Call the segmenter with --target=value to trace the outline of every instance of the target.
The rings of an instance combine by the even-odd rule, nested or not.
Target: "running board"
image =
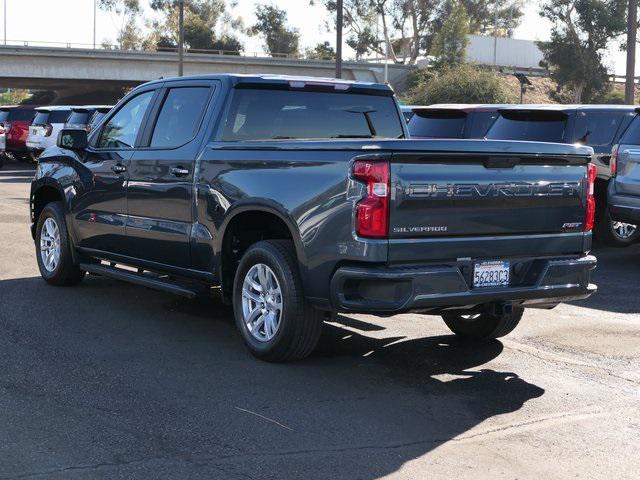
[[[110,278],[135,284],[153,289],[162,291],[178,295],[189,298],[195,298],[197,294],[195,290],[190,289],[167,280],[160,279],[143,273],[138,273],[101,264],[93,264],[81,263],[80,268],[89,273]]]

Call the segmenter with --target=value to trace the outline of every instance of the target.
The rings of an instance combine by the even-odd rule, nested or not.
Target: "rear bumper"
[[[612,181],[609,186],[607,201],[612,219],[633,224],[640,224],[640,196],[625,195],[617,192],[615,188],[615,184]]]
[[[512,268],[518,270],[511,287],[474,288],[470,287],[473,267],[471,261],[440,265],[389,267],[340,267],[331,280],[331,297],[332,307],[340,312],[389,314],[413,311],[436,311],[454,308],[471,308],[478,305],[504,302],[538,307],[553,306],[561,302],[587,298],[596,291],[597,287],[590,283],[590,273],[597,265],[596,257],[591,256],[572,258],[512,259]]]

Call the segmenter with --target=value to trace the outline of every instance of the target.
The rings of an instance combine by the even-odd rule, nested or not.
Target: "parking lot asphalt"
[[[450,334],[439,317],[404,315],[383,319],[365,316],[342,317],[326,326],[318,352],[304,362],[282,365],[264,363],[251,358],[234,327],[230,310],[214,298],[188,300],[91,275],[78,287],[58,288],[47,285],[38,274],[28,222],[28,193],[32,170],[9,162],[0,174],[0,479],[44,478],[49,479],[137,478],[208,479],[541,479],[638,479],[640,468],[640,245],[621,250],[595,249],[600,263],[594,279],[600,289],[596,297],[548,311],[528,309],[519,328],[506,338],[480,346],[461,343]]]

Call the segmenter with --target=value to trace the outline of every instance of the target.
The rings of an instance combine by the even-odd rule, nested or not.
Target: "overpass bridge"
[[[111,103],[120,98],[126,89],[153,79],[177,76],[177,52],[154,52],[75,48],[64,48],[0,45],[0,88],[25,88],[52,92],[50,103]],[[298,75],[321,77],[333,77],[335,70],[334,63],[330,61],[196,53],[187,53],[184,57],[184,75],[215,73],[256,73]],[[343,78],[352,80],[384,82],[384,65],[379,63],[345,62],[343,66]],[[389,82],[400,92],[405,88],[408,67],[400,65],[388,65]]]

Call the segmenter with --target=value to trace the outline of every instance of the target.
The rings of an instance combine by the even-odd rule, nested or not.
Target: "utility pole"
[[[184,52],[184,0],[179,0],[179,42],[178,49],[179,57],[178,76],[183,77],[183,66],[184,58],[183,60]]]
[[[494,68],[497,64],[497,49],[498,21],[498,7],[496,4],[494,7],[494,39],[493,58],[493,62]]]
[[[342,54],[343,32],[343,0],[337,0],[336,4],[337,12],[337,24],[336,29],[337,33],[336,40],[336,63],[335,68],[336,70],[335,75],[337,79],[342,78]]]
[[[636,37],[638,24],[637,21],[637,0],[629,0],[627,27],[627,55],[626,72],[625,95],[625,103],[632,105],[634,104],[635,89],[635,68],[636,46]]]
[[[93,26],[93,48],[95,51],[96,47],[96,27],[97,21],[96,23],[97,11],[97,0],[94,0],[94,7]]]

